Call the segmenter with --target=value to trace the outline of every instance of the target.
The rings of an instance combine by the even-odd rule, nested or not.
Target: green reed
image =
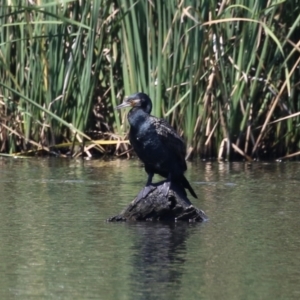
[[[224,1],[217,8],[214,1],[199,2],[186,0],[177,3],[153,1],[128,1],[128,6],[120,4],[123,14],[121,39],[125,47],[124,56],[126,79],[125,94],[141,89],[149,93],[154,100],[154,115],[159,116],[164,115],[186,138],[189,149],[205,157],[218,156],[227,159],[238,157],[249,159],[257,157],[274,158],[296,150],[299,137],[298,126],[291,126],[291,122],[297,124],[298,116],[292,115],[298,111],[299,99],[295,89],[299,81],[299,75],[295,70],[299,46],[292,44],[297,43],[296,32],[299,27],[299,4],[276,2],[263,3],[256,1],[237,1],[233,6]],[[284,116],[289,117],[277,123],[269,123]]]
[[[64,1],[60,3],[46,1],[40,5],[20,4],[19,1],[12,1],[5,6],[1,6],[0,11],[3,29],[0,34],[1,89],[3,100],[1,108],[5,118],[1,119],[0,127],[2,132],[0,139],[4,151],[12,153],[18,150],[25,151],[38,144],[41,148],[55,145],[59,142],[75,138],[78,134],[85,138],[91,139],[83,133],[89,126],[91,113],[100,66],[103,62],[104,32],[107,26],[106,19],[109,15],[109,7],[105,6],[103,1],[81,4],[76,1]],[[6,148],[5,138],[8,134],[11,138]],[[98,150],[104,150],[97,145]]]
[[[48,147],[65,142],[87,139],[96,133],[97,138],[112,140],[121,140],[129,129],[125,115],[112,109],[127,95],[139,91],[147,92],[153,100],[153,115],[164,117],[184,136],[190,154],[229,160],[239,158],[245,159],[290,157],[298,154],[299,145],[299,44],[297,36],[300,20],[300,9],[298,1],[272,1],[266,2],[238,0],[233,3],[224,0],[220,2],[188,0],[180,1],[102,0],[98,1],[63,1],[59,4],[52,1],[38,1],[36,5],[10,0],[6,6],[0,6],[1,23],[0,42],[0,91],[0,152],[10,152],[23,151],[38,147]],[[129,148],[125,145],[117,145],[118,153]]]

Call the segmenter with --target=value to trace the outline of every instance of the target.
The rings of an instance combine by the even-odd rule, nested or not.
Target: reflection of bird
[[[145,169],[148,175],[147,186],[151,185],[154,173],[155,173],[167,178],[166,191],[167,196],[171,182],[174,182],[189,190],[192,195],[197,198],[196,194],[185,177],[184,174],[187,168],[185,159],[186,149],[184,142],[174,129],[164,120],[150,115],[152,108],[152,103],[150,98],[145,93],[137,93],[130,96],[121,104],[117,106],[117,110],[126,107],[132,107],[128,114],[128,120],[131,126],[129,136],[130,142],[137,155],[145,165]]]

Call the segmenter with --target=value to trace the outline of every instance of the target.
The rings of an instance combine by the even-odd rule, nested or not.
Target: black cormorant
[[[154,173],[167,178],[167,195],[171,182],[174,182],[189,190],[192,195],[197,198],[195,193],[188,181],[183,174],[187,169],[185,158],[186,152],[186,147],[184,142],[174,129],[164,120],[150,115],[152,108],[152,102],[148,95],[139,92],[127,97],[122,104],[118,105],[115,109],[121,109],[127,107],[132,107],[128,114],[128,120],[130,124],[129,140],[137,155],[144,164],[148,177],[146,186],[151,185]]]

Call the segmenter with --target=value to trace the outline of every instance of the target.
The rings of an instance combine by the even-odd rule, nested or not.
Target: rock
[[[194,206],[187,197],[185,190],[181,187],[172,183],[166,196],[165,187],[166,180],[143,188],[132,202],[119,214],[108,219],[109,222],[118,221],[170,221],[174,222],[178,221],[197,222],[202,222],[209,219],[204,212]]]

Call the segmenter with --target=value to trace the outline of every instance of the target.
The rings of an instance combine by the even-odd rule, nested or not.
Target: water
[[[0,159],[0,299],[220,299],[300,299],[300,217],[300,205],[298,189],[300,185],[300,163],[255,163],[251,165],[240,163],[227,164],[195,162],[189,165],[188,177],[197,194],[199,199],[190,198],[194,205],[204,210],[209,217],[209,221],[202,224],[118,223],[106,223],[106,219],[120,212],[133,198],[144,184],[147,177],[137,160],[85,161],[50,159]]]

